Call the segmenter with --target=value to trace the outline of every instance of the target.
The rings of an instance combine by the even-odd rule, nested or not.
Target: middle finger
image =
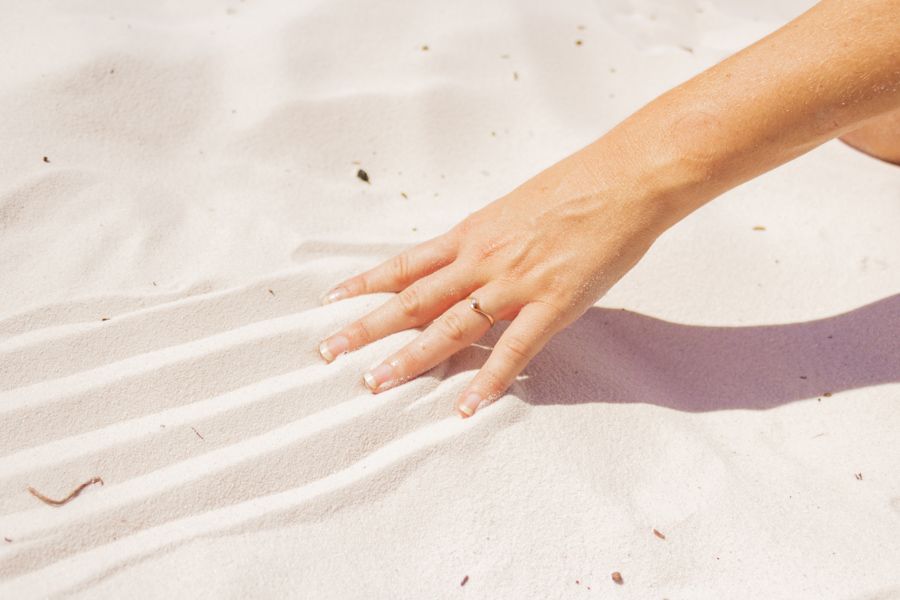
[[[416,281],[370,313],[322,341],[319,346],[319,351],[325,360],[330,362],[341,353],[354,350],[396,332],[428,323],[446,310],[477,285],[472,276],[471,271],[461,267],[459,263],[455,262]]]
[[[481,338],[492,325],[487,318],[472,309],[468,297],[455,304],[429,326],[415,339],[379,365],[364,374],[363,379],[367,387],[375,393],[394,387],[426,371]],[[504,286],[492,282],[472,292],[471,296],[478,299],[480,307],[497,321],[505,319],[513,307],[513,298]]]

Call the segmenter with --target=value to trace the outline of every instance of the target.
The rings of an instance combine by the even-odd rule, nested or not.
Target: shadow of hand
[[[681,325],[622,310],[590,308],[576,323],[559,333],[527,368],[527,400],[535,404],[571,404],[588,402],[647,403],[690,412],[736,409],[767,409],[798,400],[819,397],[844,390],[900,381],[900,293],[840,315],[814,321],[776,325],[737,327],[716,327]]]

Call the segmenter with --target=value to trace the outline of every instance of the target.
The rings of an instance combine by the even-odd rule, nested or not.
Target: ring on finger
[[[491,326],[493,326],[496,320],[488,313],[482,309],[479,300],[475,296],[471,296],[467,299],[471,309],[487,318]]]

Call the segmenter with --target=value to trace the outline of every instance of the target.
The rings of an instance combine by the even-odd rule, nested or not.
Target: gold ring
[[[476,312],[486,317],[489,321],[491,326],[495,323],[494,318],[485,311],[481,310],[478,299],[474,297],[468,297],[470,308]]]

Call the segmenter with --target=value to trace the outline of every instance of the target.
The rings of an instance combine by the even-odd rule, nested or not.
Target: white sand
[[[315,298],[330,285],[440,232],[546,166],[594,139],[646,101],[799,14],[810,2],[579,1],[551,9],[547,2],[264,2],[200,3],[6,3],[0,28],[0,428],[0,538],[0,598],[70,595],[100,597],[516,598],[900,598],[900,266],[900,170],[833,142],[712,202],[669,231],[639,265],[577,323],[553,339],[501,401],[463,422],[450,407],[503,329],[412,382],[374,397],[362,387],[361,371],[417,335],[406,330],[326,365],[315,352],[318,340],[388,299],[383,293],[319,307]],[[25,491],[28,485],[57,498],[96,474],[105,479],[62,508],[47,507]],[[356,160],[371,176],[370,186],[356,178]]]

